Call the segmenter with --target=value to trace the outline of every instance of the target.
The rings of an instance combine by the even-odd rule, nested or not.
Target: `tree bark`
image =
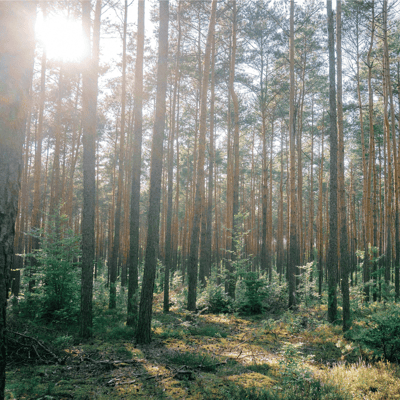
[[[134,140],[133,151],[132,174],[131,200],[130,209],[130,241],[129,264],[128,298],[127,313],[127,325],[134,326],[137,320],[138,288],[139,243],[140,213],[140,186],[141,164],[142,130],[142,125],[143,121],[142,114],[143,92],[143,64],[144,42],[145,0],[138,0],[138,22],[137,45],[137,51],[135,71],[134,106]]]
[[[137,342],[141,344],[150,343],[151,339],[151,325],[153,293],[156,271],[159,240],[160,206],[163,151],[163,141],[165,125],[166,102],[166,98],[168,66],[168,33],[169,11],[169,0],[159,1],[160,20],[159,33],[159,49],[157,73],[157,93],[151,157],[150,186],[148,218],[148,228],[144,270],[139,312],[138,321],[138,327],[136,336]]]
[[[122,205],[123,184],[124,166],[124,154],[125,132],[125,126],[126,90],[126,44],[127,24],[128,2],[125,0],[124,15],[123,40],[122,72],[121,112],[120,143],[118,162],[118,175],[117,198],[114,228],[114,237],[111,257],[110,262],[110,291],[109,308],[112,309],[116,308],[116,290],[117,272],[119,256],[120,244],[121,211]]]
[[[34,52],[34,33],[33,29],[36,13],[36,4],[32,2],[0,2],[0,23],[2,39],[0,45],[0,105],[0,398],[4,399],[5,395],[6,345],[5,339],[6,311],[10,272],[14,254],[14,246],[15,225],[18,203],[18,194],[20,189],[22,165],[22,155],[30,78],[32,73]]]
[[[334,40],[334,25],[332,7],[332,0],[327,0],[328,30],[329,66],[329,90],[330,116],[330,185],[329,208],[329,241],[327,262],[328,276],[328,319],[331,323],[335,321],[337,317],[337,282],[338,260],[338,221],[337,217],[338,211],[338,205],[337,158],[338,151],[337,136],[336,100],[335,79],[335,63]]]
[[[81,289],[81,320],[80,333],[82,337],[87,338],[92,337],[92,304],[93,282],[93,268],[95,257],[95,209],[94,205],[96,200],[95,179],[96,147],[96,117],[98,82],[98,71],[101,5],[101,0],[97,0],[96,4],[95,19],[93,34],[93,50],[92,57],[88,56],[84,67],[82,79],[82,117],[83,139],[83,198],[82,221],[82,266]],[[83,25],[83,29],[88,42],[90,41],[90,27],[91,23],[90,16],[91,6],[90,2],[86,1],[82,3]]]
[[[338,145],[339,149],[338,158],[338,182],[340,205],[340,255],[341,285],[343,300],[343,332],[347,331],[350,327],[350,308],[349,285],[348,277],[349,265],[348,243],[347,224],[347,215],[346,198],[344,176],[344,149],[343,126],[343,114],[342,91],[342,61],[341,38],[342,23],[341,20],[341,0],[337,0],[336,4],[337,20],[337,81],[337,101],[338,133]]]
[[[289,51],[290,73],[290,93],[289,116],[290,155],[290,220],[289,237],[290,239],[288,259],[289,306],[290,309],[296,306],[296,278],[295,276],[298,263],[298,244],[296,224],[297,217],[296,212],[296,204],[295,165],[295,113],[294,106],[295,88],[294,65],[294,0],[291,0],[290,5],[290,36]]]
[[[197,172],[195,199],[193,220],[188,269],[188,278],[189,282],[188,291],[188,303],[187,307],[190,312],[196,310],[197,284],[197,274],[198,252],[200,228],[200,224],[204,209],[204,173],[205,151],[205,144],[207,123],[207,97],[209,77],[210,68],[211,48],[212,37],[214,32],[217,1],[213,0],[211,6],[211,13],[204,58],[204,65],[203,69],[201,90],[200,111],[199,144]]]
[[[163,308],[165,313],[169,313],[169,284],[170,272],[172,269],[173,253],[172,230],[173,202],[173,176],[174,154],[174,138],[176,123],[176,107],[178,87],[180,59],[180,46],[181,38],[180,19],[181,7],[179,1],[178,12],[178,38],[176,54],[176,60],[174,76],[174,83],[173,96],[171,113],[172,113],[170,134],[169,141],[168,164],[168,177],[167,200],[166,233],[165,246],[165,267],[164,290],[164,301]]]

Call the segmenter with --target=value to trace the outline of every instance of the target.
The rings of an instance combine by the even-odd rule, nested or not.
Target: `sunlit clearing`
[[[81,21],[73,20],[61,15],[50,16],[44,19],[42,15],[38,15],[36,26],[36,36],[39,42],[45,48],[47,57],[51,59],[55,59],[67,62],[79,62],[84,58],[88,51],[87,41],[83,33]]]

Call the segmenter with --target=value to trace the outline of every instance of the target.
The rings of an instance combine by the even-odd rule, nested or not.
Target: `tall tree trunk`
[[[293,308],[296,304],[296,270],[298,263],[298,242],[296,226],[296,221],[297,217],[296,212],[296,204],[295,165],[295,107],[294,103],[295,91],[294,62],[294,0],[290,0],[290,37],[289,50],[290,72],[290,94],[289,117],[290,154],[290,219],[289,238],[290,242],[289,246],[288,263],[289,301],[289,308]]]
[[[41,87],[40,95],[38,123],[38,128],[36,132],[36,142],[34,176],[34,194],[32,214],[31,225],[32,230],[36,231],[40,229],[40,218],[41,220],[40,212],[41,194],[40,190],[41,174],[41,167],[42,161],[41,156],[42,150],[43,128],[43,122],[45,99],[46,73],[46,53],[44,49],[42,56],[41,63],[41,80],[40,89]],[[39,239],[36,234],[32,239],[32,250],[35,250],[39,248]],[[44,16],[46,16],[46,8],[43,9]],[[43,3],[44,8],[46,3]]]
[[[388,172],[386,176],[387,178],[386,205],[386,233],[385,266],[385,283],[389,285],[392,259],[392,235],[391,233],[392,221],[392,151],[390,137],[390,128],[388,112],[391,82],[390,81],[389,58],[388,54],[387,33],[387,0],[383,0],[383,45],[384,49],[383,62],[383,89],[384,111],[384,133],[386,138],[387,160],[387,164]],[[395,148],[392,149],[395,156]]]
[[[93,281],[93,266],[95,258],[95,209],[94,205],[96,200],[95,181],[96,143],[96,115],[98,84],[98,73],[99,51],[101,6],[101,0],[97,0],[96,4],[95,19],[93,33],[93,48],[92,57],[88,57],[83,73],[82,90],[82,117],[83,139],[83,198],[82,221],[82,266],[81,289],[81,321],[80,332],[82,337],[87,338],[92,336],[92,303]],[[90,41],[90,14],[91,6],[90,2],[82,2],[83,25],[83,29],[88,42]]]
[[[180,94],[179,89],[180,81],[178,81],[178,87],[177,110],[176,138],[176,176],[175,199],[174,218],[173,241],[173,245],[174,249],[173,254],[173,271],[177,270],[180,266],[179,264],[182,256],[182,246],[180,245],[179,232],[183,230],[179,225],[179,208],[180,204],[179,200],[180,192],[180,161],[179,138],[179,131],[180,127],[179,125],[180,119],[179,121],[180,110],[179,106],[180,102]]]
[[[342,82],[342,61],[341,38],[342,23],[341,22],[341,0],[337,0],[336,4],[337,20],[337,81],[337,92],[338,142],[339,151],[338,156],[338,176],[339,199],[340,209],[339,213],[340,217],[340,253],[341,287],[343,299],[343,332],[347,331],[350,327],[350,308],[349,285],[348,277],[349,267],[348,241],[347,226],[347,219],[346,198],[344,176],[344,149],[343,126]]]
[[[320,299],[322,295],[323,271],[323,251],[324,247],[323,245],[324,241],[323,222],[323,175],[324,153],[324,126],[321,133],[322,138],[321,139],[320,168],[319,169],[319,186],[318,193],[319,191],[318,206],[318,237],[317,241],[318,245],[318,292]],[[323,120],[324,118],[324,112],[323,114]]]
[[[269,256],[267,246],[267,220],[268,198],[267,194],[268,178],[267,148],[266,127],[266,92],[267,88],[264,89],[264,61],[262,56],[259,64],[261,64],[260,73],[260,97],[261,119],[262,152],[262,177],[261,175],[262,183],[262,225],[261,248],[261,258],[260,263],[261,271],[265,272],[267,267],[267,260]]]
[[[398,185],[399,181],[399,177],[397,153],[395,118],[395,114],[393,97],[393,93],[390,75],[390,64],[388,40],[388,29],[387,25],[388,11],[387,6],[388,8],[387,0],[384,0],[384,53],[386,61],[386,68],[387,84],[389,99],[391,121],[391,125],[393,160],[393,185],[394,203],[391,209],[390,227],[391,235],[394,235],[393,244],[396,250],[400,244],[399,229],[397,223],[398,219],[399,207],[398,203],[399,199],[399,190]],[[393,246],[390,250],[392,253],[390,258],[394,267],[395,280],[399,281],[399,273],[397,264],[400,260],[396,260],[396,252],[393,252]],[[396,293],[396,282],[395,284],[395,295]],[[398,296],[399,289],[397,289],[397,294]],[[395,225],[393,228],[393,221]],[[400,286],[398,282],[397,287]]]
[[[72,128],[72,145],[70,159],[70,167],[69,174],[67,196],[66,203],[66,213],[69,218],[69,224],[72,228],[73,224],[73,198],[74,180],[74,176],[77,162],[80,152],[80,147],[82,135],[82,126],[78,129],[78,121],[74,122]],[[75,105],[75,110],[78,115],[78,103],[80,95],[81,89],[78,81],[76,92]]]
[[[275,122],[274,111],[272,111],[273,117],[272,115],[271,130],[270,144],[269,175],[269,192],[268,213],[267,224],[268,228],[267,241],[267,249],[269,256],[267,260],[267,265],[268,277],[270,283],[272,280],[272,270],[273,258],[274,252],[272,247],[273,229],[272,204],[273,196],[272,198],[273,188],[273,151],[274,131],[274,126]]]
[[[211,74],[211,86],[210,111],[209,142],[209,154],[208,187],[208,192],[207,211],[206,216],[207,220],[206,224],[207,228],[204,259],[205,263],[205,270],[206,276],[211,277],[212,253],[212,212],[213,208],[214,172],[214,120],[215,84],[215,37],[213,34],[212,40],[211,61],[212,59]]]
[[[126,47],[127,25],[127,21],[128,5],[127,0],[125,0],[125,5],[123,35],[123,45],[122,68],[122,80],[121,103],[121,116],[120,139],[120,143],[118,163],[118,175],[117,198],[114,229],[114,236],[111,259],[110,262],[110,291],[109,308],[113,310],[116,306],[116,284],[117,278],[118,260],[123,258],[119,257],[120,243],[120,239],[122,204],[123,185],[124,165],[124,153],[125,131],[125,126],[126,90]]]
[[[210,67],[211,49],[211,43],[214,32],[216,13],[217,1],[213,0],[211,6],[211,13],[204,58],[204,63],[201,89],[200,112],[199,143],[196,186],[195,203],[192,230],[188,270],[189,285],[188,288],[188,310],[193,312],[196,308],[196,297],[197,275],[198,253],[200,226],[201,218],[203,217],[204,205],[204,172],[205,150],[205,144],[207,123],[207,97]]]
[[[50,211],[49,209],[50,218],[54,218],[58,213],[57,209],[60,204],[60,159],[61,137],[61,114],[62,108],[63,84],[63,73],[63,64],[61,64],[59,72],[58,93],[56,106],[55,131],[55,143],[52,174],[51,186]]]
[[[18,195],[20,188],[22,164],[22,152],[24,140],[24,131],[27,113],[28,95],[33,66],[34,52],[34,33],[33,29],[36,13],[36,4],[32,2],[1,2],[0,7],[0,23],[2,34],[2,39],[0,45],[0,82],[7,83],[0,86],[0,214],[0,352],[0,398],[5,398],[6,347],[5,336],[7,295],[8,291],[10,268],[13,262],[15,225],[18,203]]]
[[[239,149],[239,107],[238,98],[234,88],[235,73],[236,55],[237,18],[236,0],[233,0],[233,15],[232,38],[232,49],[230,69],[230,94],[232,98],[234,117],[233,147],[234,159],[233,182],[232,222],[232,242],[231,251],[232,249],[231,258],[232,258],[231,269],[229,276],[228,295],[235,299],[235,292],[236,280],[235,276],[234,263],[237,258],[238,223],[237,218],[239,211]]]
[[[164,0],[159,3],[160,18],[159,33],[159,49],[157,73],[157,93],[151,157],[150,186],[148,218],[148,228],[143,281],[141,295],[136,338],[139,344],[149,343],[151,340],[151,328],[152,306],[153,294],[156,270],[159,239],[160,208],[163,150],[163,141],[165,125],[166,101],[168,66],[167,60],[168,56],[168,34],[169,12],[169,0]]]
[[[337,282],[338,260],[338,221],[337,217],[338,211],[338,201],[337,156],[338,152],[337,135],[336,101],[335,78],[335,62],[334,39],[334,25],[332,7],[332,0],[327,0],[328,30],[329,66],[329,92],[330,114],[330,186],[329,209],[329,241],[327,262],[328,276],[328,318],[329,322],[334,322],[337,317]]]
[[[135,71],[134,106],[134,140],[133,151],[132,174],[131,200],[130,209],[130,240],[129,263],[128,299],[127,312],[127,325],[134,326],[137,319],[138,287],[139,244],[140,210],[140,186],[141,164],[142,130],[142,125],[143,121],[142,114],[143,92],[143,65],[144,41],[145,0],[138,0],[138,20],[137,43],[137,51]]]
[[[173,103],[171,113],[172,113],[170,134],[169,141],[168,166],[168,177],[167,200],[168,205],[167,212],[167,221],[165,247],[165,267],[164,290],[164,301],[163,308],[165,313],[169,313],[169,281],[170,271],[172,270],[173,252],[172,234],[173,200],[173,182],[174,148],[174,137],[176,125],[176,108],[179,79],[180,55],[181,29],[180,23],[181,5],[179,1],[178,12],[178,38],[176,54],[176,60],[174,76]]]
[[[366,200],[368,204],[365,212],[367,213],[366,218],[370,218],[369,212],[370,208],[370,195],[371,175],[374,183],[373,195],[372,195],[375,200],[373,200],[373,208],[372,210],[375,227],[377,209],[376,208],[376,191],[375,162],[375,150],[374,133],[373,114],[374,110],[373,105],[373,98],[372,75],[373,62],[371,62],[371,56],[373,48],[375,28],[375,23],[374,0],[371,4],[372,12],[371,31],[370,44],[367,56],[368,77],[369,111],[369,127],[370,143],[369,156],[368,171],[365,180],[367,188],[366,189]],[[365,300],[369,302],[370,292],[369,282],[370,278],[370,262],[364,262],[364,286]],[[369,236],[369,240],[372,240],[371,244],[373,249],[377,244],[376,230],[374,228],[374,234]],[[377,269],[376,261],[373,261],[373,272]],[[376,301],[376,289],[373,295]],[[374,280],[376,280],[376,272],[374,275]],[[368,247],[364,250],[368,253]]]
[[[283,228],[284,224],[283,217],[283,158],[284,149],[283,144],[284,138],[284,133],[283,124],[281,124],[280,153],[280,171],[279,194],[278,217],[277,247],[277,272],[279,273],[280,279],[284,271],[284,261]]]
[[[311,128],[311,149],[310,172],[310,189],[309,220],[308,225],[309,223],[309,261],[317,261],[314,258],[314,96],[312,97],[311,114],[312,121]]]

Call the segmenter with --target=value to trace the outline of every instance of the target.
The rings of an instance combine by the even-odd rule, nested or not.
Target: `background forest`
[[[399,6],[396,0],[338,1],[333,12],[331,1],[278,2],[253,0],[146,2],[137,2],[102,0],[78,2],[66,1],[39,2],[33,15],[41,26],[61,15],[80,22],[87,39],[79,35],[70,57],[66,45],[59,44],[53,52],[37,27],[27,97],[18,207],[15,219],[14,253],[10,283],[8,344],[11,360],[44,326],[56,333],[58,350],[107,335],[145,345],[157,339],[181,338],[190,335],[220,338],[229,335],[229,325],[241,326],[240,317],[247,316],[263,333],[248,340],[258,344],[261,335],[280,337],[285,329],[327,329],[339,354],[322,362],[386,359],[394,364],[377,364],[381,374],[398,378],[399,343],[400,251],[400,152],[399,137],[400,93],[400,29]],[[325,390],[318,386],[325,378],[310,376],[299,366],[306,360],[295,345],[285,345],[279,378],[294,391],[281,396],[250,390],[236,398],[296,398],[296,386],[313,398],[357,398],[354,393],[337,391],[347,366],[338,367],[338,386]],[[371,384],[368,390],[383,399],[400,397],[399,388],[385,395]],[[221,314],[231,322],[207,321],[210,314]],[[203,394],[205,398],[226,398],[228,392]],[[59,354],[40,342],[45,349],[40,358]],[[190,369],[176,371],[191,381]],[[209,369],[223,365],[219,359],[212,360]],[[77,55],[80,42],[85,43],[82,58]],[[194,362],[204,368],[208,358]],[[107,331],[111,324],[121,331]],[[189,358],[175,363],[189,365]],[[260,366],[256,372],[269,376]],[[358,371],[368,367],[360,361]]]

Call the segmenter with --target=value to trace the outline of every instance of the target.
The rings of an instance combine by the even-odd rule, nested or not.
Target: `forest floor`
[[[371,399],[400,399],[400,370],[397,365],[381,362],[362,361],[366,357],[361,348],[343,337],[341,327],[326,323],[326,306],[317,305],[304,311],[288,312],[273,316],[264,315],[245,317],[232,314],[195,314],[173,307],[168,315],[162,313],[162,294],[155,298],[153,320],[153,342],[149,345],[135,345],[132,330],[116,322],[112,313],[104,317],[102,334],[98,334],[87,343],[71,342],[66,335],[57,341],[65,341],[63,360],[59,363],[20,365],[11,363],[7,373],[6,399],[222,399]]]

